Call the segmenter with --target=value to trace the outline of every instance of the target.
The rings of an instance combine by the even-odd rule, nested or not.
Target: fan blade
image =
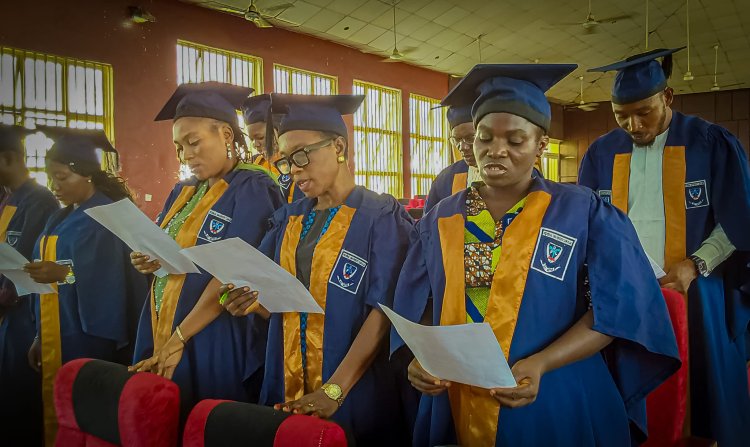
[[[269,15],[272,13],[283,10],[288,9],[295,6],[293,3],[286,3],[278,5],[272,6],[268,8],[264,8],[262,11],[264,15]]]
[[[596,26],[583,27],[584,31],[583,34],[586,35],[597,34],[598,32],[598,25]]]
[[[265,19],[261,17],[256,18],[251,21],[259,28],[272,28],[273,26],[272,24]]]
[[[622,20],[628,19],[633,17],[633,16],[629,14],[625,14],[627,15],[615,16],[601,19],[597,19],[598,22],[612,24]]]

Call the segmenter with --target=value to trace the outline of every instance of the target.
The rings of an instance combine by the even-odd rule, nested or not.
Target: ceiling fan
[[[405,58],[405,54],[398,49],[397,43],[396,20],[396,6],[397,2],[395,0],[392,4],[393,18],[393,30],[394,44],[393,48],[387,58],[380,61],[385,63],[400,62]]]
[[[273,6],[262,11],[255,6],[255,0],[252,0],[247,9],[236,8],[216,1],[209,1],[196,3],[197,5],[239,16],[252,23],[259,28],[270,28],[274,26],[267,19],[273,19],[283,21],[283,19],[279,19],[278,15],[285,10],[295,6],[292,2]]]
[[[579,101],[571,103],[566,106],[567,109],[575,108],[585,112],[593,111],[597,109],[600,103],[594,102],[585,102],[584,100],[583,93],[584,87],[583,83],[584,77],[582,76],[577,77],[580,81],[580,88]]]
[[[713,78],[713,84],[709,91],[715,92],[720,91],[722,87],[718,83],[718,54],[719,44],[716,44],[713,46],[715,54],[715,60]],[[723,86],[726,88],[729,87],[734,87],[739,86],[745,83],[736,83]]]
[[[580,26],[584,29],[584,34],[589,34],[596,33],[599,25],[610,24],[633,17],[629,14],[598,19],[593,15],[592,8],[592,0],[588,0],[588,14],[583,22],[569,23],[562,23],[561,26]]]

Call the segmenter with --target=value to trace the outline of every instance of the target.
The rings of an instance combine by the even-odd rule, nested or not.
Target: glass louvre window
[[[451,150],[449,140],[449,128],[446,116],[446,108],[433,109],[441,104],[438,100],[414,94],[410,94],[409,102],[410,124],[411,191],[413,195],[427,195],[433,181],[440,171],[450,164],[451,156]]]
[[[361,81],[354,81],[353,94],[365,96],[363,104],[354,115],[354,138],[352,144],[356,171],[355,178],[357,183],[379,193],[388,193],[396,197],[402,197],[403,191],[401,91]]]
[[[257,92],[263,92],[262,71],[262,59],[251,55],[215,48],[178,39],[177,48],[177,81],[178,85],[186,83],[197,83],[209,81],[214,81],[252,88]],[[186,179],[192,175],[186,165],[181,165],[179,175],[180,179]],[[241,113],[238,113],[238,122],[241,130],[247,134],[246,128]],[[249,141],[246,136],[247,147],[252,147]]]
[[[108,64],[52,55],[8,47],[0,46],[0,122],[7,124],[19,124],[29,128],[39,125],[94,129],[103,129],[112,142],[114,136],[112,67]],[[39,131],[27,137],[25,141],[27,166],[38,183],[46,185],[45,156],[53,142]],[[117,158],[113,155],[108,154],[102,161],[104,168],[114,172],[118,171]]]
[[[337,77],[286,66],[278,64],[274,64],[274,91],[277,93],[296,94],[319,95],[330,95],[338,93],[338,82]]]
[[[560,150],[560,141],[558,140],[550,139],[549,143],[541,157],[541,161],[542,173],[546,179],[553,181],[559,182],[560,180],[561,157]]]

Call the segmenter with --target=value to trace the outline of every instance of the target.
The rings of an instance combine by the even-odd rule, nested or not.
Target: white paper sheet
[[[34,281],[29,274],[23,271],[23,267],[30,262],[27,259],[7,243],[2,243],[0,246],[0,273],[8,278],[14,284],[18,297],[32,293],[54,293],[53,287],[48,284],[41,284]]]
[[[163,277],[167,274],[200,273],[199,269],[187,258],[180,251],[181,247],[158,226],[147,217],[134,203],[126,198],[114,203],[91,208],[83,211],[118,237],[133,250],[147,255],[154,259],[158,259],[162,267],[155,275]]]
[[[662,268],[646,253],[646,255],[650,263],[652,269],[657,279],[660,279],[666,276],[666,274]]]
[[[402,317],[386,306],[381,305],[382,310],[390,320],[398,333],[409,347],[425,371],[439,379],[486,388],[516,387],[516,382],[499,344],[488,323],[454,325],[446,326],[426,326],[414,323]]]
[[[238,287],[246,286],[259,292],[259,302],[271,313],[292,312],[323,313],[323,309],[319,306],[307,289],[292,275],[256,249],[239,238],[231,238],[222,241],[183,249],[182,253],[196,264],[225,284],[231,283]]]

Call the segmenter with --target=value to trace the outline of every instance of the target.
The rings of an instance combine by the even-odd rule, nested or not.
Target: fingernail
[[[230,284],[230,285],[227,286],[227,288],[231,290],[232,288],[233,290],[234,286]]]
[[[243,291],[247,292],[250,290],[248,289],[250,288],[246,287],[242,289],[244,290]]]

